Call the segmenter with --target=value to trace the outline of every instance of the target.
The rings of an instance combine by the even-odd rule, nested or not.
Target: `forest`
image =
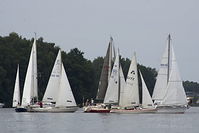
[[[26,39],[14,32],[13,32],[6,36],[0,36],[0,102],[4,103],[6,107],[11,107],[14,88],[17,67],[18,63],[20,67],[20,90],[22,96],[23,87],[27,68],[31,49],[33,41],[33,39]],[[74,95],[76,100],[77,104],[81,104],[83,101],[83,99],[88,99],[96,97],[97,90],[104,57],[96,57],[93,61],[89,60],[84,57],[84,52],[77,48],[73,48],[67,53],[62,50],[62,60]],[[37,39],[37,61],[38,79],[39,99],[41,100],[45,91],[51,72],[55,59],[60,48],[53,43],[44,42],[42,37]],[[157,74],[157,70],[155,68],[147,67],[141,64],[138,64],[138,68],[140,69],[142,73],[148,88],[151,94],[152,94],[156,79]],[[199,94],[199,83],[191,81],[184,81],[183,83],[186,92],[190,92],[196,95]],[[130,63],[131,59],[121,57],[121,63],[123,70],[125,78],[126,77]],[[108,41],[107,44],[108,47]]]

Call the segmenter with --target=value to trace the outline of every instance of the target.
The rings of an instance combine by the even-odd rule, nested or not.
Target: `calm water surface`
[[[75,113],[17,113],[12,109],[0,109],[0,133],[199,133],[199,108],[195,107],[191,107],[185,114],[109,114],[83,113],[79,111]]]

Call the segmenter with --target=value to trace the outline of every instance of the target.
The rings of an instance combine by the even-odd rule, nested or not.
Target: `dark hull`
[[[27,112],[27,109],[25,108],[16,108],[15,111],[18,112]]]
[[[90,111],[85,111],[85,113],[110,113],[110,110],[88,110]]]

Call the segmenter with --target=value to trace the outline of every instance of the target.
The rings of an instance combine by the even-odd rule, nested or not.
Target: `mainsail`
[[[162,106],[170,106],[174,105],[176,106],[187,105],[186,95],[184,89],[181,78],[176,60],[173,48],[170,50],[172,50],[171,71],[168,84],[166,89],[167,91],[165,96],[162,102]]]
[[[127,77],[126,81],[126,85],[123,91],[124,91],[123,94],[123,99],[121,101],[121,106],[123,107],[134,106],[138,106],[140,102],[139,101],[139,93],[138,80],[137,65],[136,56],[134,53],[134,55],[131,62]]]
[[[111,37],[109,44],[106,55],[104,59],[103,67],[102,70],[99,83],[98,88],[98,90],[96,98],[98,100],[104,100],[105,95],[107,88],[109,79],[111,74],[112,62],[112,46],[113,40]]]
[[[16,77],[14,91],[13,98],[13,102],[12,107],[18,107],[16,106],[20,105],[20,89],[19,76],[19,65],[18,65]]]
[[[65,70],[62,62],[61,55],[61,51],[60,49],[58,53],[53,68],[51,74],[46,90],[42,101],[44,102],[51,103],[55,103],[55,107],[63,107],[76,106],[76,103],[70,86]]]
[[[157,77],[153,93],[152,99],[155,100],[155,103],[161,102],[163,99],[166,93],[166,91],[168,80],[170,68],[170,55],[171,57],[170,52],[170,34],[168,38],[168,43],[165,49],[164,53],[162,57],[160,66]]]
[[[37,81],[37,59],[36,44],[36,40],[35,38],[33,44],[30,57],[28,66],[26,75],[24,87],[23,91],[22,102],[22,106],[26,106],[34,103],[34,98],[38,98],[38,94]]]

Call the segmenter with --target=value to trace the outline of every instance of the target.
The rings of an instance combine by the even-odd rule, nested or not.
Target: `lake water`
[[[75,113],[17,113],[12,109],[0,109],[0,133],[199,133],[199,108],[195,107],[191,107],[185,114],[111,114],[83,113],[79,111]]]

